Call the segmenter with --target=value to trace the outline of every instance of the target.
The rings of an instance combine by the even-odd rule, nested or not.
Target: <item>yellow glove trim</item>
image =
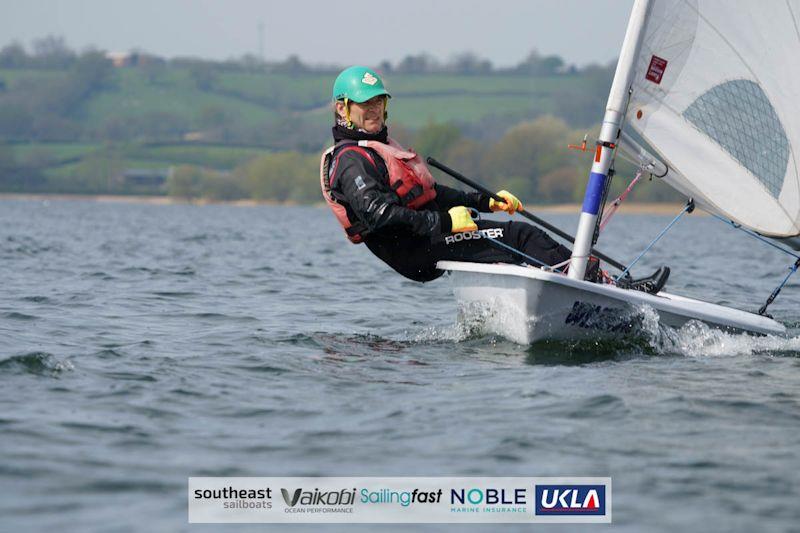
[[[450,209],[448,212],[451,218],[452,226],[452,232],[461,232],[474,231],[478,229],[476,224],[472,218],[469,210],[463,206],[457,206]]]
[[[505,190],[502,190],[495,194],[505,200],[505,202],[498,202],[491,198],[489,204],[491,211],[505,211],[513,215],[515,212],[523,209],[522,204],[516,196]]]

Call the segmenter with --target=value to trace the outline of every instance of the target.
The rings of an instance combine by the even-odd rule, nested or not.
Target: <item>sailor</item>
[[[366,244],[370,251],[400,274],[415,281],[426,282],[443,275],[436,265],[440,259],[484,263],[521,263],[518,256],[492,243],[490,239],[499,241],[550,266],[566,262],[572,253],[540,229],[524,222],[508,221],[473,220],[470,210],[486,213],[504,211],[512,215],[523,206],[513,194],[504,190],[496,194],[506,202],[498,202],[483,193],[468,193],[436,183],[419,155],[402,147],[388,135],[387,124],[389,95],[379,75],[369,68],[354,66],[340,72],[333,85],[334,125],[332,131],[335,144],[322,155],[320,179],[323,195],[352,242]],[[596,259],[587,270],[587,279],[599,282],[600,270]]]

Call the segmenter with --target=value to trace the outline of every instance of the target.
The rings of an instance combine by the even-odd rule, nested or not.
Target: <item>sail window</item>
[[[725,82],[713,87],[700,96],[683,112],[683,116],[698,129],[712,139],[754,175],[776,199],[780,195],[789,159],[789,143],[784,129],[771,103],[759,85],[749,80],[740,79]]]

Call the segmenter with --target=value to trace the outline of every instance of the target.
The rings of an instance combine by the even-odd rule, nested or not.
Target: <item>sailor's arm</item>
[[[490,196],[477,192],[470,193],[435,183],[436,197],[436,202],[442,209],[447,210],[456,206],[463,206],[476,209],[481,212],[490,212],[489,201],[490,203]]]
[[[516,196],[505,190],[499,191],[496,195],[504,199],[506,202],[497,202],[488,195],[479,192],[469,193],[437,184],[436,183],[437,201],[441,208],[448,209],[455,206],[464,206],[476,209],[481,212],[488,212],[505,211],[512,214],[524,208]]]

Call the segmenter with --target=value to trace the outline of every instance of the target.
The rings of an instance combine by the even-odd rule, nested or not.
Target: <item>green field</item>
[[[223,170],[230,169],[256,156],[265,154],[270,152],[264,148],[236,147],[221,145],[161,144],[128,144],[115,146],[112,151],[109,146],[101,144],[75,143],[21,143],[5,146],[18,162],[30,162],[35,165],[37,159],[42,161],[47,169],[57,171],[62,174],[75,166],[81,159],[91,155],[106,154],[110,152],[124,162],[126,167],[147,168],[161,168],[173,165],[188,164]]]
[[[251,148],[235,147],[219,145],[213,146],[171,145],[157,145],[131,146],[126,152],[131,157],[141,160],[155,161],[164,164],[193,164],[223,170],[232,168],[252,157],[265,154],[269,151],[261,148]]]
[[[146,70],[135,68],[115,69],[109,87],[93,95],[72,113],[89,132],[102,132],[111,124],[129,121],[173,121],[188,130],[207,128],[214,113],[223,113],[231,123],[252,128],[271,127],[301,118],[322,128],[330,122],[329,97],[333,74],[264,74],[232,72],[215,72],[210,88],[199,89],[189,70],[184,68],[171,68],[151,77]],[[476,122],[488,117],[530,116],[557,111],[552,100],[567,87],[574,92],[595,93],[596,87],[589,78],[578,76],[527,77],[505,75],[413,75],[391,74],[386,77],[387,86],[394,97],[390,105],[393,122],[415,129],[430,122],[458,121],[464,123]],[[0,76],[10,89],[20,84],[44,84],[62,75],[59,71],[0,69]]]
[[[142,74],[134,70],[120,69],[118,86],[115,90],[102,92],[85,104],[84,108],[78,111],[85,117],[87,124],[90,128],[98,128],[114,119],[128,120],[146,118],[153,121],[164,120],[177,120],[191,128],[203,127],[202,114],[220,110],[229,115],[231,120],[253,126],[266,123],[277,115],[273,111],[264,107],[212,92],[199,91],[183,76],[176,76],[168,83],[148,83]]]
[[[29,69],[0,69],[0,79],[4,80],[9,89],[13,89],[21,84],[30,85],[43,84],[48,83],[63,75],[60,71],[51,70]]]
[[[24,160],[33,158],[42,155],[57,161],[68,159],[85,155],[90,152],[96,150],[100,145],[92,143],[33,143],[19,143],[8,146],[18,160]]]

